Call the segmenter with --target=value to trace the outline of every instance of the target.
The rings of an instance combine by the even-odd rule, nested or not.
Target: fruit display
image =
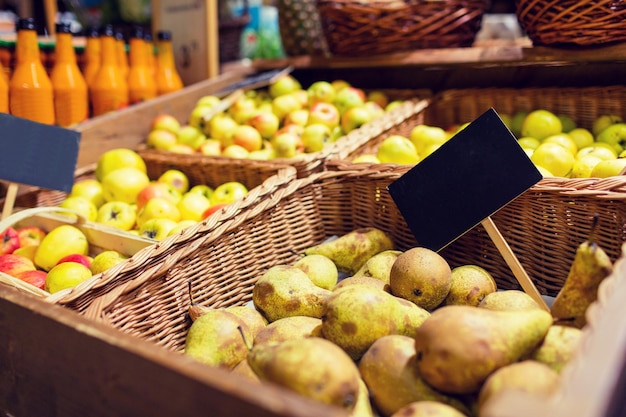
[[[522,291],[500,288],[489,271],[470,263],[453,267],[438,253],[420,246],[396,250],[389,235],[373,226],[354,230],[305,249],[295,263],[272,266],[258,278],[253,288],[252,302],[247,305],[218,308],[202,307],[191,299],[188,312],[192,320],[185,339],[184,354],[211,366],[224,368],[260,383],[274,384],[321,402],[342,408],[354,416],[392,416],[409,415],[405,409],[425,407],[446,410],[446,415],[488,417],[492,399],[508,391],[521,391],[546,399],[559,389],[563,369],[576,354],[584,325],[579,318],[596,298],[598,285],[612,272],[612,264],[592,237],[579,245],[566,282],[554,300],[551,311],[546,311]],[[591,296],[584,303],[578,300],[581,287]],[[359,277],[372,280],[349,281]]]

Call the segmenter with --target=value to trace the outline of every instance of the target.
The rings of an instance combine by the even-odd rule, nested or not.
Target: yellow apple
[[[136,220],[136,208],[131,204],[121,201],[112,201],[104,204],[98,209],[98,214],[96,222],[102,224],[128,231],[134,227]]]
[[[531,161],[536,165],[544,167],[557,177],[568,177],[573,167],[575,160],[575,158],[569,150],[558,144],[554,143],[542,143],[534,151],[531,157]]]
[[[94,178],[86,178],[88,179],[77,180],[73,185],[70,194],[72,196],[80,196],[88,199],[92,201],[97,208],[99,208],[105,202],[102,190],[102,186],[100,182]]]
[[[391,135],[383,140],[378,148],[376,156],[381,163],[387,163],[406,164],[411,165],[416,164],[419,160],[419,156],[414,144],[406,137],[399,135]]]
[[[140,229],[148,220],[159,218],[163,218],[178,222],[181,218],[181,214],[177,204],[170,200],[160,197],[156,197],[147,201],[145,205],[137,212],[136,220],[136,224]],[[181,202],[184,198],[184,195],[181,199]]]
[[[139,231],[139,236],[145,237],[153,240],[160,241],[168,237],[171,230],[179,224],[175,221],[170,219],[162,218],[153,218],[148,220],[140,226]]]
[[[618,158],[616,159],[608,160],[604,160],[596,164],[593,168],[590,173],[590,177],[595,178],[604,178],[621,175],[625,167],[626,169],[626,158]]]
[[[373,154],[363,154],[356,157],[351,161],[354,163],[371,163],[376,164],[380,163],[380,160]]]
[[[572,178],[587,178],[591,177],[591,173],[593,169],[597,164],[603,160],[602,158],[589,154],[578,158],[577,158],[573,166],[571,175],[569,176]]]
[[[579,158],[588,155],[593,155],[605,160],[616,159],[618,155],[614,148],[607,144],[595,142],[593,144],[582,148],[578,150],[576,157]]]
[[[197,222],[193,220],[182,220],[178,222],[176,226],[171,229],[168,234],[168,236],[170,236],[181,233],[181,232],[190,227],[196,224],[197,224]]]
[[[106,250],[97,254],[93,259],[91,263],[90,269],[93,275],[99,274],[124,261],[129,258],[114,250]]]
[[[527,114],[523,122],[520,135],[534,137],[540,140],[540,141],[551,135],[562,133],[562,124],[560,119],[553,113],[544,109],[536,109]]]
[[[95,174],[97,181],[102,181],[105,176],[109,173],[120,168],[130,167],[146,173],[147,169],[145,162],[139,154],[131,149],[123,148],[117,148],[105,152],[99,157],[96,165]]]
[[[86,236],[79,228],[68,224],[64,224],[56,227],[47,233],[42,240],[35,253],[34,262],[37,267],[49,272],[58,262],[62,258],[71,254],[81,254],[88,255],[89,243]]]
[[[213,205],[224,203],[231,203],[242,198],[249,192],[247,188],[243,183],[232,181],[221,184],[215,188],[210,200],[212,206]]]
[[[78,196],[74,196],[68,195],[58,206],[64,208],[74,211],[83,216],[86,220],[91,221],[95,221],[97,218],[97,214],[98,208],[89,200],[83,197]]]
[[[187,192],[189,188],[189,180],[186,174],[180,170],[174,169],[168,169],[159,176],[157,180],[159,182],[163,182],[168,184],[178,191],[179,193],[183,194]]]
[[[574,140],[570,137],[568,133],[558,133],[560,134],[551,135],[545,138],[540,142],[545,143],[555,143],[560,145],[566,148],[571,153],[575,156],[578,150],[578,148]]]
[[[187,220],[202,221],[202,215],[207,208],[212,204],[209,198],[200,193],[193,193],[189,192],[184,194],[177,206],[180,213],[180,220]]]
[[[105,201],[122,201],[128,203],[135,203],[141,190],[150,184],[150,180],[147,174],[136,168],[130,167],[125,167],[113,171],[105,175],[102,181],[103,194]]]
[[[578,127],[568,132],[569,136],[574,140],[578,149],[581,149],[594,143],[594,137],[592,133],[587,128]]]
[[[225,147],[222,153],[222,156],[238,159],[244,159],[248,157],[249,151],[247,150],[243,147],[239,145],[233,144],[230,145]]]
[[[65,262],[54,266],[54,267],[49,270],[46,279],[45,286],[46,290],[52,294],[65,289],[72,288],[92,277],[92,273],[90,269],[81,263],[71,262]]]
[[[435,126],[431,126],[423,124],[418,124],[412,128],[409,134],[409,140],[413,143],[418,154],[421,156],[425,149],[432,144],[443,144],[448,140],[449,136],[442,127]]]

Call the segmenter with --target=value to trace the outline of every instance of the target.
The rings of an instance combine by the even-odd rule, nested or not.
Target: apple
[[[549,136],[562,133],[562,124],[560,119],[553,113],[544,109],[536,109],[527,114],[522,124],[521,131],[521,136],[535,137],[541,141],[542,140]],[[553,172],[554,175],[559,175]]]
[[[365,163],[376,164],[380,163],[380,161],[376,155],[372,154],[363,154],[356,157],[352,160],[352,163]]]
[[[128,231],[134,227],[136,222],[136,209],[129,203],[121,201],[112,201],[106,203],[99,208],[96,222],[105,225]]]
[[[149,220],[159,218],[165,218],[177,222],[181,219],[181,213],[178,207],[178,204],[169,199],[159,197],[155,197],[147,201],[145,205],[140,209],[138,210],[136,218],[136,225],[140,228]],[[184,200],[185,196],[183,195],[180,201]]]
[[[327,81],[316,81],[310,85],[307,89],[308,101],[308,105],[311,106],[316,103],[321,102],[332,103],[335,99],[336,93],[335,89],[331,83]]]
[[[214,191],[213,188],[208,185],[204,184],[199,184],[190,188],[188,192],[194,194],[194,193],[198,193],[209,199]]]
[[[337,126],[339,126],[341,118],[340,113],[338,109],[334,104],[329,103],[325,103],[319,102],[310,107],[309,112],[308,124],[321,123],[327,125],[331,129]]]
[[[570,175],[571,178],[590,178],[594,167],[603,160],[602,158],[589,154],[588,155],[582,156],[576,159],[573,166],[572,171]]]
[[[597,163],[593,168],[590,173],[590,177],[595,178],[606,178],[621,175],[626,167],[626,158],[616,158],[618,159],[607,160],[603,160]]]
[[[294,77],[290,74],[284,74],[269,84],[268,91],[272,98],[275,98],[284,95],[288,94],[301,89],[302,87],[299,81]]]
[[[276,133],[280,126],[280,121],[277,115],[273,114],[271,110],[267,111],[258,111],[252,118],[248,120],[248,124],[256,129],[260,133],[263,138],[268,139],[272,137]]]
[[[38,246],[35,254],[34,261],[35,266],[46,271],[50,271],[58,262],[62,258],[71,254],[79,254],[88,255],[89,243],[84,233],[78,228],[69,224],[62,224],[49,231]]]
[[[149,185],[151,181],[146,173],[136,168],[130,167],[127,167],[118,169],[106,174],[102,180],[103,195],[106,202],[116,201],[122,201],[130,204],[136,202],[137,196],[142,189]]]
[[[103,194],[101,182],[94,178],[87,178],[76,181],[73,185],[71,189],[70,196],[80,196],[86,198],[91,201],[96,207],[100,207],[105,202]]]
[[[59,207],[71,210],[77,213],[89,221],[95,221],[97,217],[97,213],[98,209],[95,204],[91,201],[83,197],[78,196],[74,196],[68,195],[60,204],[59,202]]]
[[[575,159],[571,152],[559,144],[546,142],[548,143],[541,143],[534,151],[531,157],[531,160],[534,164],[545,168],[555,176],[560,177],[568,177],[574,165]]]
[[[29,259],[34,262],[34,257],[37,249],[39,245],[35,245],[31,245],[23,246],[17,249],[13,252],[13,254],[23,256]]]
[[[92,260],[90,269],[92,274],[95,275],[99,274],[124,261],[129,258],[125,256],[119,252],[114,250],[106,250],[97,254]]]
[[[20,247],[20,240],[19,235],[16,229],[12,227],[7,227],[0,235],[0,254],[10,254]]]
[[[31,270],[22,271],[14,275],[16,279],[17,278],[42,290],[45,290],[45,285],[47,274],[45,271],[35,269]]]
[[[180,220],[191,220],[198,221],[202,220],[202,214],[211,204],[210,197],[207,197],[200,193],[193,193],[187,192],[182,198],[177,206],[180,213]]]
[[[179,121],[173,116],[169,114],[159,114],[152,119],[150,126],[150,131],[157,130],[161,130],[171,132],[175,135],[180,127]]]
[[[536,149],[540,144],[542,142],[535,138],[527,137],[522,137],[518,139],[518,143],[522,148]]]
[[[372,114],[365,105],[354,107],[348,109],[341,115],[341,119],[340,124],[343,132],[346,134],[358,128],[372,120]]]
[[[596,156],[602,159],[608,160],[617,158],[617,153],[613,147],[607,144],[595,142],[591,145],[580,148],[576,155],[576,158],[580,158],[587,155],[591,155]]]
[[[316,123],[305,126],[301,138],[304,148],[304,152],[308,153],[321,151],[331,140],[331,136],[332,134],[330,129],[326,124]]]
[[[196,106],[204,106],[209,107],[211,108],[216,106],[221,103],[221,98],[215,95],[206,95],[199,98],[196,103]]]
[[[212,195],[210,200],[212,205],[224,203],[231,203],[240,199],[247,195],[248,191],[247,187],[243,184],[239,182],[235,181],[230,181],[219,185],[215,189]]]
[[[137,152],[127,148],[116,148],[104,152],[98,159],[96,165],[95,174],[97,181],[102,181],[107,174],[120,168],[134,168],[145,173],[147,172],[147,168],[145,162]]]
[[[201,130],[193,126],[189,125],[184,125],[186,126],[181,127],[177,135],[177,140],[179,144],[187,145],[195,151],[202,145],[207,138]]]
[[[71,262],[65,262],[55,266],[48,271],[45,284],[45,289],[52,294],[61,291],[65,289],[72,288],[92,277],[92,273],[90,269],[81,263]]]
[[[177,143],[173,145],[166,151],[177,154],[185,154],[189,155],[197,153],[195,152],[197,151],[193,148],[191,146],[179,143]]]
[[[257,110],[256,105],[256,101],[252,98],[248,97],[244,95],[245,96],[240,97],[228,108],[227,113],[239,124],[245,123],[255,114]]]
[[[604,130],[609,126],[616,123],[620,123],[623,121],[620,115],[612,114],[604,114],[599,116],[593,121],[592,126],[592,132],[594,136],[597,136]]]
[[[390,112],[402,106],[404,102],[401,100],[391,100],[384,108],[385,112]]]
[[[179,221],[175,227],[174,227],[169,231],[168,236],[170,236],[175,235],[180,233],[186,229],[196,224],[197,224],[197,222],[193,220],[183,220]]]
[[[57,265],[64,262],[75,262],[80,263],[89,268],[93,259],[92,258],[91,256],[82,254],[70,254],[66,256],[65,256],[58,261]]]
[[[293,111],[303,108],[302,104],[301,104],[294,94],[285,94],[277,97],[273,99],[272,104],[272,112],[277,116],[280,121],[283,121],[286,116]]]
[[[247,159],[256,160],[270,160],[276,157],[275,152],[270,148],[266,148],[259,150],[248,153],[247,158]]]
[[[188,191],[189,187],[189,180],[186,174],[179,170],[175,169],[168,169],[159,176],[157,180],[159,182],[163,182],[168,184],[180,193],[183,194]]]
[[[255,128],[249,125],[242,124],[236,127],[233,133],[231,138],[234,145],[241,146],[249,152],[261,149],[263,143],[263,139],[259,131]]]
[[[366,101],[364,105],[368,110],[372,116],[372,120],[383,116],[385,113],[384,107],[382,107],[377,103],[373,101]]]
[[[191,111],[188,119],[187,124],[204,132],[207,127],[207,122],[204,118],[212,111],[212,107],[207,105],[201,104],[203,105],[196,105]]]
[[[138,210],[142,208],[151,198],[162,198],[170,200],[175,204],[179,202],[182,197],[181,193],[169,184],[164,182],[153,181],[139,192],[136,199],[136,205]]]
[[[347,87],[350,87],[351,85],[350,83],[345,80],[341,79],[336,79],[332,81],[331,80],[331,84],[336,92],[337,92]]]
[[[409,134],[409,138],[414,145],[417,151],[420,156],[424,153],[425,149],[432,144],[443,144],[450,138],[443,128],[436,126],[431,126],[424,124],[418,124],[412,128]]]
[[[212,205],[203,212],[202,216],[202,220],[206,219],[211,215],[217,212],[221,209],[227,206],[230,203],[217,203],[219,204],[214,204]]]
[[[626,147],[626,123],[614,123],[610,125],[601,131],[596,137],[596,141],[601,143],[605,143],[613,146],[618,154],[622,152]]]
[[[412,165],[417,163],[419,159],[418,153],[414,145],[411,140],[403,136],[395,134],[396,135],[391,135],[384,139],[378,147],[376,156],[381,163],[391,163]]]
[[[284,125],[295,124],[303,126],[307,124],[309,116],[309,110],[304,108],[300,108],[302,109],[297,109],[287,114],[283,122]]]
[[[143,223],[139,229],[139,236],[145,237],[153,240],[160,241],[164,239],[169,236],[170,231],[176,227],[178,223],[173,220],[165,218],[152,218]]]
[[[560,120],[562,125],[562,132],[566,133],[570,133],[569,132],[577,127],[576,123],[572,117],[564,114],[557,114],[557,116]]]
[[[568,150],[575,156],[578,150],[577,146],[573,139],[569,135],[568,133],[561,133],[559,134],[551,135],[543,139],[540,143],[555,143],[560,145],[564,147]]]
[[[222,149],[222,145],[220,141],[215,139],[208,139],[198,148],[198,152],[204,155],[209,156],[217,156],[221,155]]]
[[[373,102],[377,104],[384,112],[384,108],[388,105],[390,101],[388,95],[384,92],[380,90],[372,90],[366,94],[366,102]]]
[[[581,127],[577,127],[568,132],[570,137],[574,140],[578,149],[581,149],[594,143],[595,139],[593,135],[590,130]]]
[[[232,134],[235,129],[238,125],[236,121],[229,116],[224,114],[218,114],[209,121],[208,126],[208,132],[206,131],[204,132],[207,137],[218,140],[225,146],[231,143]]]
[[[19,272],[30,270],[35,270],[36,268],[35,264],[29,259],[23,256],[19,255],[7,253],[0,255],[0,271],[12,276],[16,276]]]
[[[160,150],[168,150],[172,146],[177,143],[177,135],[169,131],[163,130],[151,130],[146,138],[146,145],[150,148]]]
[[[298,153],[298,149],[302,142],[301,137],[293,133],[289,132],[285,132],[276,135],[271,141],[273,151],[274,151],[276,158],[291,158],[295,157]]]
[[[244,159],[248,157],[249,152],[243,147],[239,145],[233,144],[232,144],[223,149],[222,156],[223,156],[231,158]]]
[[[366,102],[366,97],[363,90],[351,86],[342,89],[336,93],[334,104],[337,108],[340,114],[345,113],[349,109],[353,107],[361,106]]]

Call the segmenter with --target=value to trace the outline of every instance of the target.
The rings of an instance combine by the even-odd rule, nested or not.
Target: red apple
[[[9,227],[0,234],[0,255],[5,254],[10,254],[20,247],[20,242],[19,235],[16,229]]]
[[[42,290],[45,290],[45,285],[47,274],[45,271],[34,269],[36,270],[27,270],[17,273],[15,277],[36,287]]]
[[[208,208],[203,212],[202,217],[203,220],[208,218],[209,216],[218,211],[224,207],[228,205],[228,203],[219,203],[213,205]]]
[[[272,137],[276,132],[279,129],[280,121],[277,115],[276,115],[270,111],[258,111],[247,123],[251,126],[257,129],[262,136],[267,139]]]
[[[0,256],[0,271],[12,276],[16,276],[19,272],[24,271],[37,269],[34,264],[30,259],[20,255],[10,254],[4,254]]]
[[[77,254],[72,254],[62,257],[57,263],[57,265],[66,262],[74,262],[82,264],[88,268],[90,268],[91,262],[92,262],[92,258],[90,256],[76,253]]]
[[[181,193],[168,183],[162,182],[151,182],[150,184],[141,190],[137,196],[136,204],[139,211],[150,199],[158,197],[168,199],[176,204],[181,198]]]
[[[180,127],[180,123],[176,118],[171,115],[167,114],[158,114],[152,121],[150,126],[150,130],[163,129],[171,132],[176,133]]]
[[[35,226],[27,226],[16,229],[18,235],[20,247],[24,247],[34,245],[39,245],[46,234],[46,231],[39,227]]]
[[[334,105],[330,103],[320,102],[313,104],[310,108],[309,113],[308,124],[320,123],[327,125],[331,129],[339,125],[341,117],[338,108]]]
[[[237,126],[233,132],[232,137],[233,144],[240,146],[244,148],[249,152],[261,149],[263,143],[263,139],[259,131],[255,128],[249,125],[241,125]]]

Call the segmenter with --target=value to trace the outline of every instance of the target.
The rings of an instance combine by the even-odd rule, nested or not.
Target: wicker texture
[[[626,0],[598,0],[594,1],[572,0],[516,0],[516,13],[521,27],[532,41],[534,45],[579,45],[586,46],[621,42],[626,40]]]
[[[327,43],[331,54],[339,56],[361,56],[408,51],[416,49],[433,48],[470,47],[473,43],[477,33],[481,27],[483,14],[488,4],[487,0],[452,0],[376,1],[334,0],[318,0],[318,9]]]

